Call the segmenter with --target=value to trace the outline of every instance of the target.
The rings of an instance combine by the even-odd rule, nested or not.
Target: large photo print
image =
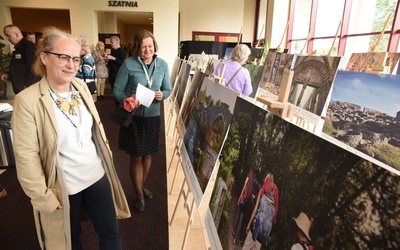
[[[302,249],[301,244],[305,243],[319,249],[397,249],[400,245],[400,178],[395,174],[302,129],[268,112],[241,98],[237,98],[230,129],[220,155],[220,164],[210,204],[210,208],[222,247],[226,249],[247,249],[260,246],[264,249],[290,249],[295,245]]]

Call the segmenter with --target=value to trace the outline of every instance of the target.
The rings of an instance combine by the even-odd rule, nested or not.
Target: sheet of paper
[[[136,99],[140,101],[140,104],[146,106],[144,107],[149,107],[153,101],[155,96],[155,92],[145,87],[141,84],[138,84],[138,86],[136,92]]]

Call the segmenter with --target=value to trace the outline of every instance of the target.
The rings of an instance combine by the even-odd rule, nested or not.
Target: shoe
[[[145,210],[145,204],[144,200],[140,199],[137,199],[135,203],[135,207],[137,211],[142,212]]]
[[[144,198],[148,199],[152,199],[153,198],[153,194],[146,188],[143,188],[143,192]]]
[[[0,199],[3,198],[7,196],[7,192],[6,189],[3,188],[0,192]]]

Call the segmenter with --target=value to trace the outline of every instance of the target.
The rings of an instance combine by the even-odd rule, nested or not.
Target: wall
[[[242,27],[242,42],[252,42],[254,35],[254,21],[256,0],[205,0],[201,1],[195,0],[146,0],[138,1],[138,8],[115,7],[108,7],[108,0],[54,0],[50,1],[34,0],[0,0],[0,28],[12,22],[10,11],[9,7],[55,9],[65,9],[70,11],[71,27],[71,33],[76,36],[85,35],[90,46],[94,45],[97,40],[97,33],[116,33],[120,30],[124,30],[125,34],[122,38],[123,43],[129,43],[134,32],[134,28],[130,26],[124,27],[117,25],[116,18],[113,11],[146,11],[154,13],[154,33],[157,39],[160,49],[158,54],[167,61],[172,69],[174,57],[176,58],[179,41],[191,40],[193,31],[227,32],[234,33],[239,33]],[[278,45],[284,32],[288,18],[288,9],[290,0],[268,0],[268,10],[265,31],[267,43],[273,47]],[[180,25],[178,38],[178,13],[180,13]],[[98,16],[98,12],[104,13]]]
[[[192,40],[192,31],[207,31],[212,32],[235,33],[239,33],[243,25],[245,0],[205,0],[201,1],[191,0],[180,0],[179,6],[180,16],[180,41]],[[243,27],[243,41],[252,41],[252,27],[250,31],[248,27]]]
[[[107,33],[113,33],[112,28],[118,28],[116,24],[104,23],[104,20],[109,20],[109,16],[105,17],[101,17],[102,21],[97,19],[97,11],[146,11],[154,13],[154,35],[156,36],[159,47],[158,55],[167,61],[172,69],[173,61],[177,54],[178,36],[178,8],[179,0],[146,0],[138,1],[138,8],[120,7],[108,7],[108,0],[54,0],[50,1],[36,0],[0,0],[0,28],[8,24],[12,23],[11,13],[9,7],[26,8],[53,9],[67,9],[70,11],[71,29],[71,33],[75,36],[79,37],[85,34],[88,45],[93,46],[98,40],[99,27],[109,29]],[[108,27],[111,26],[115,25],[115,27]]]

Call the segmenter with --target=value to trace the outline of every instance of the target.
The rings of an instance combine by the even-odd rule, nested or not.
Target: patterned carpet
[[[169,249],[167,193],[166,164],[164,125],[164,121],[163,112],[161,112],[161,119],[162,123],[160,141],[160,152],[153,156],[152,167],[150,171],[146,185],[149,190],[151,190],[154,196],[152,200],[146,200],[146,209],[143,213],[138,213],[133,210],[135,197],[133,185],[130,179],[128,170],[129,156],[125,153],[117,149],[117,144],[119,128],[116,124],[111,121],[110,114],[114,107],[114,101],[112,97],[107,97],[107,100],[97,101],[96,104],[106,131],[114,157],[114,162],[121,182],[130,206],[132,214],[131,218],[119,221],[123,249]],[[15,168],[10,168],[2,174],[0,174],[0,181],[7,190],[8,196],[0,201],[0,249],[5,250],[33,250],[40,249],[37,241],[33,218],[32,208],[28,198],[24,194],[17,180]],[[91,250],[98,249],[98,242],[96,234],[91,223],[87,218],[82,221],[82,240],[84,249]]]

